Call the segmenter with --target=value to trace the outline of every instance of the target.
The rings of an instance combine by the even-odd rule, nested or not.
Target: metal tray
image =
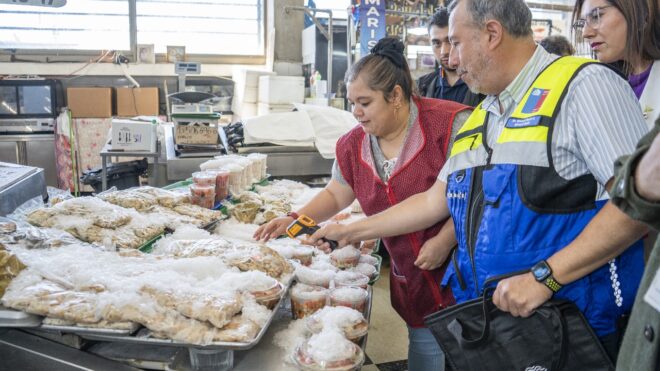
[[[382,265],[382,260],[383,260],[382,256],[381,256],[374,252],[370,255],[374,257],[378,260],[378,261],[376,265],[375,264],[376,272],[376,273],[374,277],[370,279],[369,283],[367,284],[371,285],[376,284],[374,283],[380,279],[380,273]]]
[[[283,302],[288,296],[287,294],[290,286],[290,282],[286,284],[281,297],[277,304],[271,312],[269,319],[261,329],[255,338],[249,342],[216,342],[206,345],[198,345],[167,339],[150,338],[150,331],[146,328],[133,335],[102,334],[89,332],[71,331],[76,333],[82,337],[89,340],[106,341],[126,343],[154,345],[185,347],[193,347],[206,349],[229,350],[248,350],[257,345],[267,331],[277,312]]]
[[[0,327],[27,328],[37,327],[41,325],[42,317],[32,314],[7,308],[0,306]]]
[[[117,329],[85,327],[81,326],[73,325],[68,326],[60,325],[50,325],[42,324],[39,328],[39,330],[54,332],[70,333],[74,333],[79,335],[88,334],[111,335],[129,335],[135,333],[141,325],[137,323],[133,323],[131,329]]]

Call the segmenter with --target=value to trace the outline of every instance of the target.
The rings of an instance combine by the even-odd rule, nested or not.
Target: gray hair
[[[482,27],[488,20],[493,19],[499,22],[508,33],[515,37],[524,37],[532,35],[531,23],[532,17],[531,11],[523,0],[462,0],[469,2],[466,6],[468,11],[476,25]],[[449,7],[449,11],[452,12],[461,0],[454,0]]]

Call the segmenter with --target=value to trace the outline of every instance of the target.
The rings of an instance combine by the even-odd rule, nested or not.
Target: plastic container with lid
[[[331,291],[330,296],[330,306],[343,306],[354,309],[363,313],[366,305],[368,295],[367,291],[358,287],[339,287]]]
[[[215,174],[209,171],[198,171],[200,172],[196,172],[192,173],[192,176],[193,184],[204,186],[214,186],[215,188],[216,180]]]
[[[359,264],[364,264],[362,263],[369,264],[375,266],[378,264],[378,260],[375,256],[371,255],[363,255],[365,254],[361,255],[359,260]]]
[[[331,282],[335,276],[335,272],[331,270],[321,270],[311,269],[304,266],[300,266],[296,268],[296,276],[299,282],[309,285],[319,286],[329,288]]]
[[[215,199],[215,185],[206,185],[190,184],[191,199],[191,203],[195,205],[209,209],[211,209],[214,207]]]
[[[355,342],[367,334],[368,330],[368,323],[361,312],[351,308],[341,306],[337,307],[325,307],[314,314],[306,318],[305,323],[308,330],[312,333],[318,333],[327,327],[334,327],[341,330],[346,338]]]
[[[330,255],[331,260],[332,264],[341,269],[354,267],[358,264],[360,257],[360,251],[351,245],[349,245],[339,249],[334,250]]]
[[[264,290],[260,290],[250,291],[250,292],[255,298],[258,303],[265,306],[269,309],[273,309],[279,301],[283,292],[283,287],[281,283],[274,279],[273,278],[274,283],[272,287]]]
[[[328,289],[318,286],[314,286],[298,283],[291,289],[290,293],[292,313],[294,319],[300,319],[312,314],[318,310],[326,306],[328,294]]]
[[[230,172],[229,177],[229,190],[230,194],[235,195],[239,194],[243,191],[242,184],[242,169],[243,169],[240,165],[234,164],[228,164],[223,167]]]
[[[350,269],[350,272],[351,271],[363,274],[369,278],[370,279],[374,278],[377,272],[376,267],[373,265],[366,263],[360,263],[355,267]]]
[[[248,158],[252,160],[256,160],[259,164],[260,172],[260,179],[265,179],[267,174],[267,155],[262,153],[252,153],[247,156]]]
[[[335,276],[334,281],[336,287],[358,287],[364,289],[368,288],[367,287],[370,279],[371,278],[359,272],[347,271],[339,271]]]
[[[292,255],[291,259],[294,259],[299,261],[302,265],[307,266],[311,265],[313,260],[314,254],[314,250],[312,249],[296,249]]]
[[[208,170],[208,172],[215,175],[215,193],[216,191],[215,201],[216,203],[221,201],[227,197],[229,193],[229,177],[230,173],[229,170],[223,169],[215,169],[213,170]]]
[[[361,348],[356,344],[350,341],[338,332],[324,330],[320,333],[314,335],[297,347],[292,356],[293,360],[298,367],[303,370],[322,370],[341,371],[356,370],[360,368],[364,361],[364,354]]]
[[[252,158],[248,156],[249,157],[246,157],[250,162],[249,170],[253,183],[257,183],[261,181],[262,180],[261,173],[261,166],[260,161],[256,158],[252,157]]]
[[[252,161],[245,157],[241,156],[236,156],[234,163],[242,167],[243,168],[242,173],[243,185],[245,189],[250,188],[255,180],[253,180],[251,171]]]

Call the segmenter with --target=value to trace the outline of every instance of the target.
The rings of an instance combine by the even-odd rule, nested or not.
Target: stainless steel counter
[[[45,180],[47,185],[52,186],[57,186],[57,177],[55,159],[54,134],[50,133],[48,134],[4,134],[0,135],[0,161],[37,167],[44,169]]]
[[[277,146],[273,145],[261,147],[243,147],[239,149],[239,154],[264,153],[268,155],[267,165],[269,175],[277,177],[326,176],[330,174],[333,162],[331,159],[324,159],[314,147],[303,147]],[[176,156],[172,127],[164,127],[164,128],[165,151],[167,162],[167,179],[171,182],[189,178],[192,173],[199,170],[199,165],[213,157],[202,157],[180,158]]]
[[[13,329],[0,329],[0,369],[7,370],[60,370],[64,371],[75,370],[106,370],[110,371],[139,370],[130,366],[93,355],[22,331]]]

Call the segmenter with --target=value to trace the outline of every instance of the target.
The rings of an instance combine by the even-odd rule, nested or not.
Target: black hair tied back
[[[397,38],[393,37],[388,37],[379,40],[377,44],[371,49],[370,53],[374,55],[378,55],[386,58],[399,68],[404,68],[407,62],[403,53],[405,48],[404,44]]]

